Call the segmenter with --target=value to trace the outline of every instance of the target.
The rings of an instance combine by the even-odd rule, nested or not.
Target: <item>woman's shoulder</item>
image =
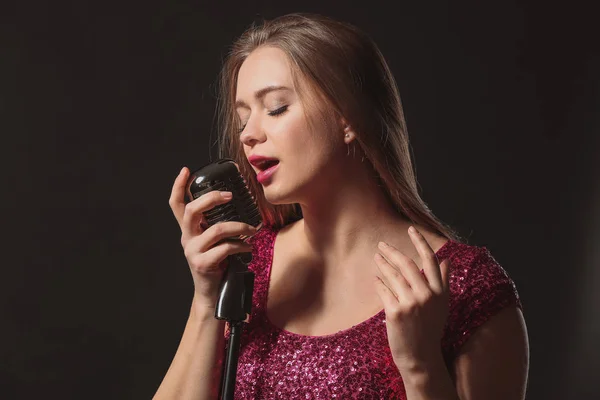
[[[441,254],[437,254],[440,261],[446,258],[450,259],[449,284],[450,295],[448,320],[443,341],[443,346],[447,355],[455,356],[460,348],[468,339],[476,329],[505,307],[513,306],[522,309],[521,301],[515,284],[507,272],[492,254],[487,247],[468,244],[461,242],[451,241],[441,249]]]
[[[438,251],[437,256],[440,261],[448,258],[451,264],[450,271],[451,289],[459,289],[467,284],[470,286],[488,286],[497,283],[506,283],[511,285],[515,291],[514,283],[507,272],[492,254],[490,250],[485,246],[470,244],[453,240],[450,240]]]
[[[267,225],[263,225],[256,234],[247,240],[253,247],[253,261],[249,267],[257,272],[270,266],[272,262],[276,238],[279,246],[279,241],[282,240],[287,243],[292,239],[289,236],[293,227],[297,225],[299,221],[292,221],[283,226]]]
[[[255,245],[261,244],[264,242],[273,242],[275,238],[276,234],[279,229],[273,226],[269,225],[262,225],[258,231],[252,237],[247,240],[250,244]]]
[[[263,225],[251,238],[247,239],[247,242],[252,245],[252,261],[249,266],[250,269],[258,273],[270,266],[273,258],[273,253],[274,243],[280,228],[270,225]]]

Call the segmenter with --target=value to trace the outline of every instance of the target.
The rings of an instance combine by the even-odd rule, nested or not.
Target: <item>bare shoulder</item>
[[[514,306],[505,308],[491,318],[478,329],[467,342],[456,359],[453,367],[457,389],[461,399],[504,399],[519,400],[524,399],[528,380],[529,358],[529,346],[527,329],[521,310]]]

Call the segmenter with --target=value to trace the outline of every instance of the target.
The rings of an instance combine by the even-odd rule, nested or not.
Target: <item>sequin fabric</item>
[[[334,334],[323,336],[305,336],[286,331],[274,325],[266,316],[266,303],[273,253],[273,245],[278,231],[264,226],[251,240],[254,245],[253,260],[249,267],[255,272],[255,283],[251,318],[242,335],[236,384],[235,399],[406,399],[402,378],[395,365],[388,345],[384,310],[359,324]],[[502,308],[512,305],[522,308],[514,283],[485,247],[478,247],[448,240],[436,254],[439,260],[449,258],[452,264],[450,274],[450,310],[440,346],[446,361],[450,363],[460,348],[468,339],[474,330]]]

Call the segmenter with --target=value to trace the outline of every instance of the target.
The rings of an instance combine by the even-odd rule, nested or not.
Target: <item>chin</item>
[[[263,188],[263,191],[265,199],[271,204],[276,205],[282,205],[289,204],[292,202],[287,199],[289,197],[284,195],[280,192],[275,190],[272,190],[272,188]]]
[[[280,205],[293,204],[298,201],[295,200],[297,196],[294,195],[295,190],[290,190],[290,188],[281,187],[281,186],[274,183],[263,187],[263,193],[266,200],[271,204],[276,205]]]

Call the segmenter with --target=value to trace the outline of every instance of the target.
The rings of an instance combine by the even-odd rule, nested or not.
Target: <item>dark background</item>
[[[599,370],[600,298],[595,289],[600,283],[600,166],[598,161],[600,62],[594,10],[577,3],[452,1],[379,3],[372,1],[351,6],[344,2],[216,2],[151,0],[144,2],[14,2],[0,6],[0,129],[3,140],[2,207],[3,253],[0,286],[0,397],[8,399],[60,398],[69,399],[151,399],[175,353],[185,323],[192,294],[192,282],[179,243],[180,232],[167,204],[172,182],[182,166],[199,166],[217,153],[213,143],[216,76],[228,46],[254,19],[298,11],[318,12],[354,23],[372,35],[389,61],[401,91],[423,196],[435,213],[475,244],[488,247],[514,280],[522,297],[532,350],[528,399],[600,399]]]

